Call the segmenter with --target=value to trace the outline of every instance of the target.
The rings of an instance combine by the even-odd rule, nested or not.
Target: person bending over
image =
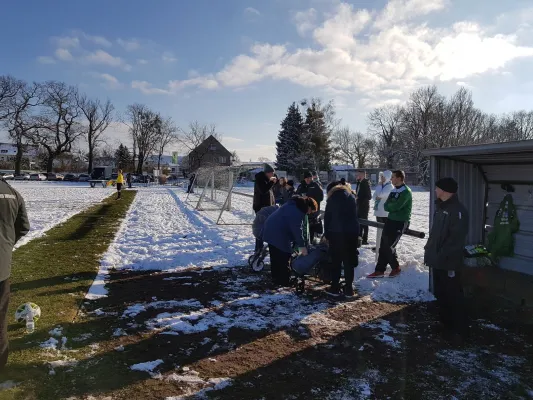
[[[303,231],[303,225],[305,216],[317,211],[317,204],[315,200],[308,197],[306,198],[297,196],[291,199],[266,219],[263,231],[263,240],[268,243],[270,256],[272,279],[274,285],[288,287],[290,275],[289,262],[291,256],[293,252],[293,243],[297,246],[301,255],[307,255],[307,248],[304,240]]]

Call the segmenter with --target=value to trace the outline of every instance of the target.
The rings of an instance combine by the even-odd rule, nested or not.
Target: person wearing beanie
[[[324,198],[324,192],[323,188],[318,181],[313,181],[313,173],[307,170],[304,174],[304,180],[299,186],[296,192],[296,194],[313,198],[317,202],[318,208],[316,212],[309,216],[309,226],[310,236],[311,242],[317,234],[323,233],[323,228],[322,224],[319,220],[318,217],[320,213],[320,204]]]
[[[317,211],[317,205],[315,199],[297,196],[292,198],[285,204],[268,217],[264,225],[262,240],[268,243],[271,263],[271,271],[273,284],[276,286],[290,286],[289,281],[290,275],[289,262],[293,249],[293,242],[298,248],[299,252],[303,255],[307,255],[307,249],[303,232],[305,216]]]
[[[275,203],[275,197],[273,191],[273,187],[278,180],[274,177],[274,169],[269,165],[265,163],[264,170],[255,175],[253,205],[253,209],[256,214],[263,208],[273,206]],[[256,240],[255,249],[256,252],[261,251],[263,245],[263,241]]]
[[[424,260],[425,264],[432,269],[434,294],[437,300],[440,321],[445,329],[445,334],[450,334],[461,339],[468,339],[469,333],[469,323],[466,311],[464,295],[461,280],[461,274],[463,266],[463,253],[469,227],[469,218],[468,211],[460,201],[457,194],[458,188],[457,182],[451,177],[446,177],[437,181],[435,190],[436,196],[435,208],[431,230],[425,247]]]
[[[410,189],[405,183],[405,173],[400,170],[392,171],[391,181],[394,186],[384,204],[384,209],[388,214],[387,219],[384,226],[380,243],[378,258],[376,265],[375,272],[367,276],[370,279],[383,277],[389,264],[392,269],[389,275],[391,277],[397,276],[401,271],[396,250],[396,247],[403,234],[409,227],[412,209],[412,194]]]
[[[372,198],[370,183],[366,177],[366,172],[363,170],[359,170],[358,174],[355,192],[356,192],[358,214],[358,218],[367,220],[369,215],[370,207],[370,201]],[[368,245],[368,239],[369,229],[368,225],[363,224],[359,225],[361,230],[360,235],[362,239],[362,245]]]

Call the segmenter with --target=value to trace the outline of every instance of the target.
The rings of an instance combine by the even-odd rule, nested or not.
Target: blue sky
[[[471,88],[477,106],[489,112],[504,112],[533,106],[533,4],[520,0],[500,2],[484,0],[379,0],[374,1],[302,0],[160,0],[156,2],[115,0],[86,2],[50,0],[11,2],[3,8],[3,22],[0,26],[0,47],[3,53],[0,72],[28,80],[61,80],[77,85],[90,96],[111,99],[120,112],[132,102],[144,103],[172,118],[184,129],[191,120],[216,124],[230,150],[236,149],[243,159],[274,158],[274,144],[281,121],[290,102],[317,95],[325,100],[334,99],[343,124],[364,132],[366,115],[373,107],[404,101],[412,89],[435,82],[447,96],[463,85]],[[124,127],[115,124],[109,132],[110,142],[127,141]]]

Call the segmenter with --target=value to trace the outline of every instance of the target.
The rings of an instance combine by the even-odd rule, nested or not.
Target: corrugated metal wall
[[[528,274],[533,274],[533,185],[523,184],[524,185],[514,184],[515,192],[511,193],[517,212],[520,223],[520,230],[515,236],[515,256],[512,258],[502,258],[499,263],[500,267]],[[533,165],[525,166],[488,166],[484,167],[489,181],[525,181],[533,182]],[[507,192],[502,189],[500,184],[489,184],[489,190],[487,216],[487,224],[492,225],[494,220],[495,215],[500,203]]]
[[[468,243],[478,243],[482,241],[484,224],[483,217],[483,212],[485,192],[485,185],[483,176],[479,169],[474,165],[453,160],[436,157],[432,157],[431,193],[430,218],[430,225],[431,227],[433,217],[435,196],[434,192],[435,182],[439,179],[445,177],[453,177],[459,183],[458,195],[461,201],[470,212]]]

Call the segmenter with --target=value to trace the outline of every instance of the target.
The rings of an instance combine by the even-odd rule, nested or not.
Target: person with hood
[[[324,192],[322,187],[319,182],[313,180],[313,173],[308,171],[304,173],[304,182],[301,183],[297,189],[296,194],[313,198],[317,203],[318,208],[316,212],[310,215],[309,222],[310,238],[312,241],[316,234],[321,234],[323,231],[322,223],[317,219],[320,214],[320,205],[324,198]]]
[[[351,297],[355,294],[353,293],[354,270],[358,264],[358,240],[360,228],[357,213],[357,203],[350,187],[340,182],[333,182],[327,186],[327,200],[324,218],[324,236],[328,242],[329,246],[329,251],[332,258],[331,285],[327,290],[328,294],[336,297],[340,295],[340,289],[341,265],[344,269],[345,286],[343,290],[346,297]]]
[[[300,254],[304,256],[308,255],[303,233],[305,216],[314,212],[317,210],[317,204],[315,200],[311,198],[298,196],[290,199],[286,204],[281,207],[268,217],[265,223],[263,231],[263,240],[268,243],[270,256],[272,280],[274,285],[289,286],[290,271],[289,266],[289,261],[293,252],[293,244],[298,247]]]
[[[264,170],[255,175],[253,205],[253,209],[256,214],[263,208],[273,206],[275,203],[275,198],[273,192],[273,188],[277,181],[274,175],[274,169],[269,165],[265,163]],[[255,248],[256,253],[263,248],[263,241],[256,239]]]
[[[8,336],[7,332],[8,324],[8,310],[10,291],[9,279],[11,272],[11,265],[13,249],[14,245],[25,235],[30,231],[30,225],[26,210],[25,203],[21,195],[4,180],[0,178],[0,371],[5,367],[8,357]]]
[[[358,175],[355,192],[356,192],[357,205],[358,209],[358,217],[362,219],[368,219],[368,217],[370,206],[370,201],[372,197],[370,185],[369,181],[366,177],[366,172],[363,170],[358,171]],[[362,245],[368,245],[368,237],[369,229],[368,225],[361,224],[361,230],[360,235],[362,238]]]
[[[387,219],[388,213],[384,208],[384,205],[389,195],[393,188],[391,181],[392,173],[390,170],[387,170],[379,173],[379,182],[376,186],[373,196],[374,202],[374,216],[376,217],[376,221],[381,223],[385,223]],[[378,234],[376,238],[376,243],[379,243],[381,239],[381,234],[382,230],[378,230]],[[373,251],[375,251],[377,247],[373,247]]]
[[[383,229],[380,245],[378,260],[376,264],[375,272],[366,276],[370,279],[384,277],[387,265],[391,265],[392,270],[388,277],[395,277],[401,273],[400,267],[396,251],[396,247],[403,234],[409,227],[412,209],[412,195],[411,190],[405,183],[405,173],[400,170],[392,171],[391,181],[394,187],[390,193],[384,205],[384,210],[388,212],[388,216]]]
[[[463,253],[469,226],[469,217],[468,212],[457,196],[458,184],[453,178],[448,177],[437,180],[435,190],[437,199],[435,205],[433,221],[428,240],[425,246],[424,261],[426,265],[432,269],[434,294],[437,300],[437,305],[439,312],[439,318],[445,329],[454,335],[459,335],[464,339],[468,339],[468,317],[466,311],[463,288],[461,282],[461,272],[463,265]]]

